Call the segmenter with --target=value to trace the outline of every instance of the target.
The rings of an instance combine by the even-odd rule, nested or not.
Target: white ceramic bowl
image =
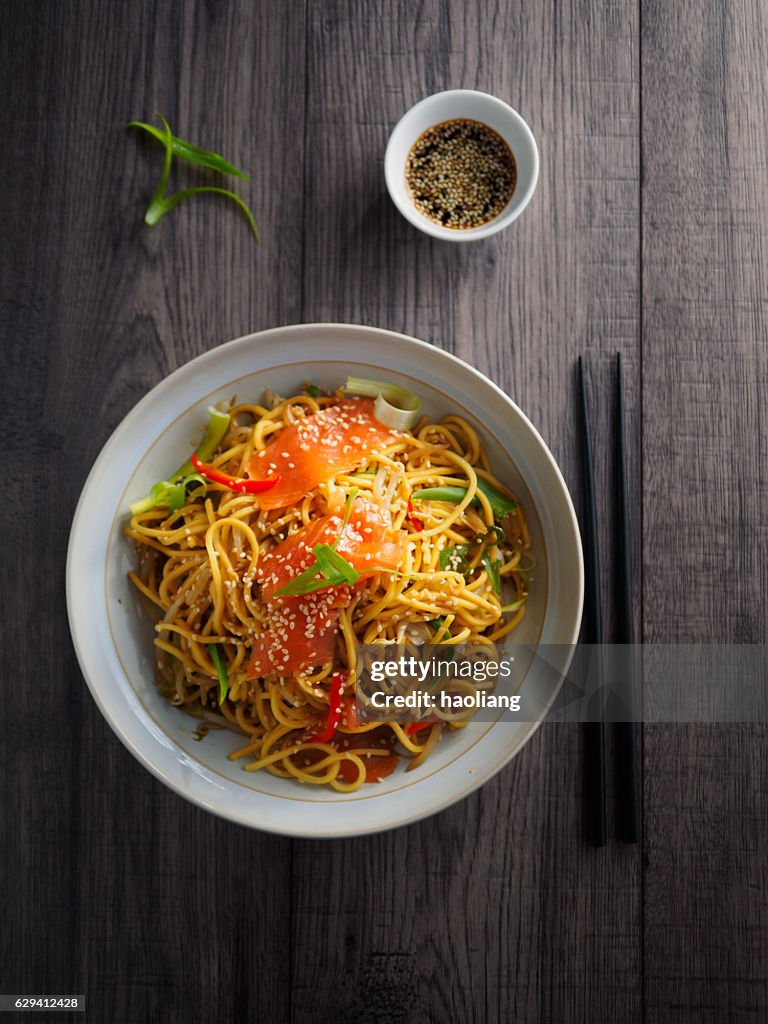
[[[102,450],[85,484],[73,521],[67,561],[67,598],[71,631],[81,667],[96,703],[117,735],[142,764],[177,793],[218,815],[252,827],[297,836],[344,836],[383,830],[417,820],[447,807],[484,783],[519,751],[539,723],[475,722],[441,742],[422,768],[406,773],[402,767],[384,781],[347,795],[274,777],[265,772],[249,773],[226,757],[242,740],[223,731],[212,732],[200,743],[193,738],[195,721],[164,702],[154,687],[152,628],[126,575],[134,565],[133,545],[122,534],[128,506],[179,462],[206,420],[206,406],[221,399],[259,397],[267,386],[289,394],[309,378],[321,385],[336,387],[348,374],[393,380],[419,392],[427,412],[434,416],[459,411],[479,427],[499,475],[518,491],[525,506],[538,561],[535,584],[519,638],[542,643],[570,645],[577,641],[582,606],[583,574],[579,534],[569,494],[554,460],[528,419],[496,386],[459,359],[417,340],[375,328],[346,325],[301,325],[270,330],[232,341],[183,365],[148,393],[126,417]],[[540,667],[535,662],[523,686],[537,688],[544,713],[560,688],[550,675],[535,678]],[[569,649],[563,646],[562,670],[567,668]]]
[[[474,90],[451,90],[432,95],[419,102],[404,115],[391,134],[385,154],[385,179],[390,196],[401,213],[417,228],[437,238],[455,242],[467,242],[487,237],[505,228],[520,215],[531,199],[538,179],[539,161],[537,146],[531,130],[523,119],[513,108],[494,96]],[[488,125],[504,139],[515,157],[517,168],[517,184],[509,203],[497,217],[482,226],[470,229],[447,228],[430,220],[416,208],[406,186],[405,173],[407,158],[412,146],[425,130],[437,124],[459,118],[472,119]]]

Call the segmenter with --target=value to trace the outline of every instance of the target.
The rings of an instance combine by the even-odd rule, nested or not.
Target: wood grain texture
[[[632,417],[636,416],[638,353],[638,141],[637,22],[631,10],[584,3],[577,15],[538,4],[310,3],[307,122],[307,219],[304,318],[374,323],[417,335],[470,360],[521,403],[551,443],[571,482],[576,484],[575,356],[589,352],[601,437],[611,428],[610,362],[619,347],[630,365]],[[579,732],[568,727],[546,727],[499,777],[456,807],[409,829],[351,843],[298,845],[295,852],[293,1021],[383,1021],[640,1020],[640,851],[624,848],[588,852],[584,847],[579,784]],[[465,85],[507,98],[530,121],[542,154],[542,176],[532,205],[512,228],[479,245],[446,245],[418,233],[395,211],[385,192],[381,163],[388,134],[409,105],[431,92]],[[598,468],[601,491],[606,492],[608,450]],[[638,502],[637,453],[633,451],[632,488]],[[611,566],[610,532],[604,532],[606,574]]]
[[[546,723],[514,762],[476,794],[435,818],[386,835],[341,842],[292,841],[243,830],[200,812],[163,788],[119,745],[86,692],[69,640],[64,597],[64,560],[71,515],[89,468],[108,435],[138,398],[178,364],[228,338],[285,322],[335,320],[374,324],[420,336],[471,361],[517,400],[546,438],[578,498],[575,356],[587,354],[595,425],[606,629],[612,630],[610,452],[614,352],[625,356],[630,454],[630,505],[643,514],[635,551],[638,634],[646,641],[766,641],[766,452],[765,237],[768,196],[766,25],[758,0],[721,4],[530,0],[383,0],[143,0],[121,5],[89,0],[9,0],[0,34],[3,158],[0,212],[0,325],[5,388],[2,417],[5,486],[0,665],[7,695],[0,727],[0,904],[6,913],[0,948],[0,991],[86,992],[92,1021],[444,1022],[763,1022],[767,1009],[765,728],[648,728],[644,738],[644,845],[589,850],[583,840],[577,729]],[[385,192],[382,165],[388,131],[421,96],[452,86],[484,89],[506,99],[528,119],[539,144],[543,170],[532,204],[515,226],[480,245],[452,246],[423,237],[396,213]],[[253,209],[263,241],[255,246],[235,206],[205,198],[186,203],[150,231],[141,219],[160,172],[160,148],[122,125],[163,112],[178,133],[223,152],[253,177],[238,187]],[[178,168],[173,187],[203,183],[200,172]]]
[[[765,511],[768,482],[765,448],[768,380],[765,303],[768,166],[765,128],[768,106],[765,11],[759,3],[744,0],[731,4],[643,4],[643,360],[644,640],[659,642],[766,642],[766,585],[768,578]],[[647,729],[645,740],[645,996],[648,1022],[759,1021],[768,1017],[768,931],[765,855],[768,813],[764,760],[766,727],[653,727]]]
[[[12,484],[3,565],[6,596],[24,579],[26,596],[6,608],[2,654],[7,703],[2,721],[2,873],[0,899],[4,914],[1,992],[86,992],[91,1020],[118,1022],[286,1019],[289,994],[289,932],[276,924],[290,914],[290,842],[224,824],[170,793],[141,768],[112,735],[86,691],[70,644],[64,602],[64,559],[71,516],[88,468],[111,431],[139,397],[176,366],[209,347],[251,329],[300,318],[300,295],[283,283],[301,279],[303,135],[294,126],[303,109],[304,8],[274,21],[269,3],[185,4],[42,3],[5,5],[2,35],[2,135],[14,141],[5,164],[0,215],[4,373],[4,458]],[[150,231],[140,221],[162,167],[160,148],[123,128],[133,116],[146,120],[162,110],[180,135],[203,141],[253,172],[253,185],[245,186],[265,241],[256,247],[235,207],[223,202],[189,201]],[[178,183],[197,181],[196,173],[179,171]]]

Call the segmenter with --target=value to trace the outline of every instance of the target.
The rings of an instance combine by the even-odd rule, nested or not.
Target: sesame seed
[[[514,193],[517,176],[515,158],[504,140],[489,126],[470,119],[456,119],[432,126],[419,137],[409,153],[406,166],[406,183],[415,206],[428,219],[449,228],[466,229],[485,224],[500,214]]]

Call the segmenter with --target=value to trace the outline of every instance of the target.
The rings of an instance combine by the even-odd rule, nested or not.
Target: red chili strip
[[[424,527],[423,522],[415,516],[414,510],[410,497],[407,502],[408,514],[406,518],[411,524],[417,532],[423,531]]]
[[[341,717],[343,688],[346,677],[345,674],[340,672],[333,675],[331,682],[331,690],[329,700],[329,709],[327,722],[324,731],[313,738],[314,742],[328,742],[333,736]]]
[[[414,735],[436,724],[435,722],[416,722],[408,725],[405,730],[407,735]]]
[[[270,490],[280,482],[282,476],[278,473],[264,480],[255,480],[230,476],[222,472],[213,465],[201,462],[197,455],[193,454],[191,458],[192,464],[196,471],[212,482],[220,484],[231,490],[241,493],[258,494]]]

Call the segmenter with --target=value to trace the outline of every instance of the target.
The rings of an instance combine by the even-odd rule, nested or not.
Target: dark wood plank
[[[404,330],[466,357],[509,391],[542,429],[574,486],[577,476],[573,363],[579,350],[590,354],[601,437],[609,437],[611,360],[618,347],[628,360],[632,424],[637,416],[638,83],[637,16],[625,6],[584,3],[571,12],[569,7],[457,2],[418,5],[311,1],[307,137],[307,219],[304,318],[350,320]],[[580,825],[579,734],[575,728],[547,726],[498,778],[448,813],[401,831],[348,843],[298,845],[295,852],[293,1020],[544,1020],[640,1020],[640,854],[633,848],[586,849]],[[542,152],[542,178],[532,205],[510,230],[480,245],[455,246],[432,241],[411,228],[388,202],[381,163],[388,133],[406,108],[429,92],[460,86],[481,88],[506,98],[529,119]],[[600,493],[606,493],[607,451],[598,468]],[[636,451],[632,451],[632,495],[639,501]],[[606,527],[604,566],[610,568],[610,536]]]
[[[124,1022],[287,1019],[289,991],[290,842],[225,824],[172,795],[138,766],[107,728],[85,688],[69,642],[63,587],[67,535],[74,505],[90,464],[116,423],[148,388],[188,357],[254,328],[298,320],[302,219],[304,6],[282,11],[269,2],[104,4],[83,2],[4,5],[2,36],[2,136],[13,143],[6,151],[0,213],[4,380],[3,429],[7,519],[3,555],[4,608],[1,675],[8,686],[2,723],[2,813],[0,900],[3,910],[2,992],[86,992],[91,1020]],[[256,247],[234,205],[205,199],[183,205],[151,231],[140,222],[160,172],[160,149],[123,129],[130,117],[148,118],[162,110],[179,133],[221,151],[253,174],[249,195],[264,243]],[[192,182],[195,173],[181,172],[176,180]]]
[[[646,642],[766,642],[766,516],[765,408],[768,389],[765,301],[765,232],[768,179],[764,126],[768,112],[764,8],[754,0],[715,5],[643,3],[643,314],[644,638]],[[765,727],[653,727],[645,733],[645,968],[647,1021],[764,1021],[768,1013],[768,936],[764,850],[768,833],[768,802],[764,782]]]

